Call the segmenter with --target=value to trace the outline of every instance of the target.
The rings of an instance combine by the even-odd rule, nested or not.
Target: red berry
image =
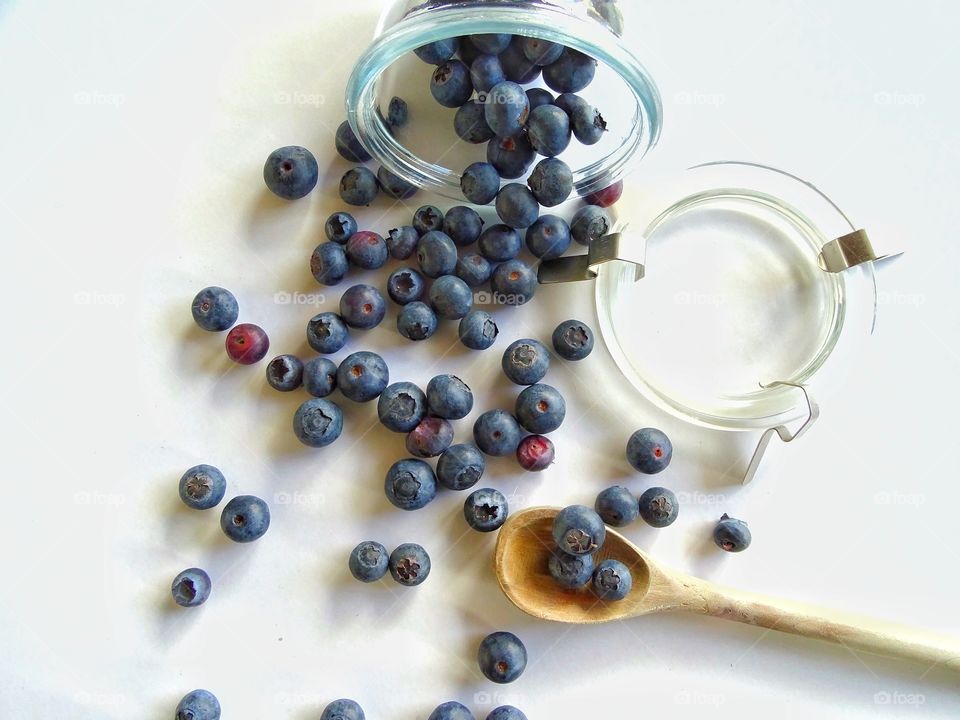
[[[584,199],[588,204],[608,208],[615,204],[621,198],[623,191],[623,181],[620,181],[608,187],[585,196]]]
[[[226,338],[225,345],[228,356],[237,363],[244,365],[250,365],[259,361],[267,354],[269,347],[269,339],[265,331],[257,325],[246,323],[236,326],[230,330]]]
[[[555,455],[554,445],[550,439],[541,435],[528,435],[522,439],[517,448],[516,455],[519,463],[526,471],[540,471],[545,469],[553,462]]]

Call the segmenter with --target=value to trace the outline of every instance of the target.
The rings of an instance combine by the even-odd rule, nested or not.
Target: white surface
[[[396,512],[383,498],[382,473],[403,452],[401,439],[373,425],[374,406],[344,403],[348,428],[339,443],[319,453],[298,446],[288,424],[301,395],[281,396],[265,387],[262,367],[232,368],[222,353],[222,339],[193,328],[187,306],[197,289],[215,282],[237,292],[242,318],[268,328],[274,350],[304,352],[303,327],[314,306],[275,303],[275,292],[318,292],[305,263],[328,212],[339,208],[334,182],[347,166],[331,151],[343,82],[374,26],[378,3],[357,0],[335,13],[323,2],[8,2],[0,5],[0,88],[4,98],[0,208],[8,348],[3,393],[6,506],[0,529],[4,561],[0,623],[0,717],[167,718],[185,691],[207,686],[221,698],[225,718],[317,718],[324,702],[343,695],[358,698],[371,718],[423,718],[440,701],[458,698],[484,717],[489,699],[516,703],[533,719],[632,715],[678,717],[956,717],[960,704],[956,676],[715,620],[674,616],[599,627],[569,628],[534,622],[501,597],[489,568],[493,538],[466,531],[459,509],[464,496],[447,493],[419,513]],[[649,2],[639,50],[662,88],[667,116],[665,136],[650,161],[678,167],[717,157],[763,161],[818,181],[883,247],[908,253],[881,276],[882,314],[862,372],[827,403],[817,426],[797,446],[773,446],[757,482],[744,491],[733,484],[746,459],[746,439],[682,428],[613,383],[603,350],[575,368],[557,363],[547,379],[568,397],[569,418],[557,435],[558,462],[540,477],[522,476],[510,461],[490,462],[488,482],[510,494],[513,505],[584,503],[613,481],[645,488],[621,458],[628,431],[645,424],[661,425],[675,438],[675,461],[661,479],[688,499],[675,526],[662,532],[634,526],[626,533],[665,563],[726,584],[885,618],[959,636],[956,560],[958,483],[953,411],[957,404],[958,125],[956,7],[950,3],[657,2]],[[499,350],[470,355],[455,344],[450,326],[434,342],[400,351],[391,318],[351,346],[383,349],[394,377],[424,383],[437,371],[456,372],[477,390],[477,411],[513,400],[498,370]],[[230,546],[220,535],[217,512],[191,513],[178,506],[176,482],[184,467],[204,460],[225,470],[231,494],[250,491],[271,500],[274,526],[252,546]],[[345,571],[348,549],[366,537],[423,543],[434,557],[433,575],[419,589],[357,585]],[[269,150],[292,142],[315,149],[325,176],[310,199],[287,206],[265,197],[259,172]],[[593,318],[589,286],[546,288],[528,308],[500,314],[505,342],[528,333],[545,338],[555,322],[572,315]],[[516,684],[497,688],[479,677],[473,655],[481,635],[497,628],[515,631],[527,642],[531,664]],[[171,607],[167,586],[176,572],[195,563],[209,569],[216,585],[210,602],[192,613]],[[741,557],[721,557],[708,546],[709,522],[725,510],[750,521],[756,544]],[[384,230],[408,214],[381,202],[359,214],[363,225]],[[458,439],[468,438],[472,418],[457,425]]]

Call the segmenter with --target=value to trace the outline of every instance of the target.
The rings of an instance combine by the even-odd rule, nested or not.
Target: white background
[[[318,293],[306,265],[327,213],[340,208],[335,182],[348,166],[332,152],[346,76],[373,31],[380,3],[214,1],[198,2],[0,2],[0,217],[6,357],[2,398],[5,461],[0,618],[0,717],[167,718],[184,692],[206,686],[220,697],[226,718],[315,718],[329,699],[354,696],[373,718],[423,718],[441,701],[458,698],[483,718],[493,702],[512,702],[535,719],[602,717],[956,717],[960,706],[956,675],[721,621],[683,616],[645,618],[605,627],[563,627],[526,618],[500,595],[491,571],[492,537],[465,531],[458,494],[445,493],[420,513],[400,513],[382,495],[382,472],[403,453],[402,439],[374,425],[375,407],[345,402],[345,436],[322,452],[301,448],[290,432],[290,418],[303,393],[281,396],[265,387],[262,367],[230,367],[219,337],[193,327],[188,306],[195,291],[210,283],[231,287],[241,302],[241,320],[263,324],[276,351],[305,353],[303,329],[315,306],[275,303],[275,292]],[[749,441],[680,426],[616,383],[603,348],[577,367],[556,363],[547,379],[567,394],[569,419],[556,435],[558,462],[541,476],[523,476],[509,460],[490,462],[487,481],[510,496],[512,506],[585,502],[614,481],[645,488],[623,459],[622,446],[632,428],[658,424],[674,436],[677,452],[662,481],[689,499],[674,527],[660,532],[634,525],[626,534],[668,565],[732,586],[880,617],[959,636],[956,569],[958,478],[956,454],[958,199],[957,9],[950,2],[651,2],[630,40],[661,86],[666,132],[650,163],[680,167],[705,160],[734,158],[765,162],[816,180],[884,248],[908,253],[880,276],[881,303],[878,328],[843,396],[831,398],[816,428],[795,446],[774,445],[758,480],[745,491],[736,486]],[[350,344],[384,352],[394,379],[426,380],[440,370],[462,375],[478,394],[474,415],[457,425],[458,439],[468,439],[473,416],[492,406],[510,407],[514,393],[498,373],[499,349],[476,355],[456,346],[452,325],[422,346],[401,346],[390,315],[382,326]],[[175,485],[183,469],[200,461],[222,467],[232,493],[259,493],[273,506],[273,526],[261,542],[232,546],[220,535],[217,511],[194,513],[180,506]],[[421,541],[434,557],[433,575],[418,589],[355,583],[345,570],[348,549],[368,536],[385,542]],[[557,320],[594,317],[589,287],[545,288],[531,306],[498,313],[505,342],[526,335],[545,338]],[[321,161],[321,183],[309,199],[286,205],[266,196],[259,173],[269,150],[289,143],[308,145]],[[481,678],[473,658],[478,640],[493,629],[511,629],[526,641],[531,663],[517,684],[497,688]],[[204,608],[182,612],[168,598],[171,577],[191,564],[209,569],[215,590]],[[725,510],[749,520],[756,541],[743,556],[723,557],[709,546],[709,526]],[[359,213],[361,224],[383,232],[410,215],[381,201]]]

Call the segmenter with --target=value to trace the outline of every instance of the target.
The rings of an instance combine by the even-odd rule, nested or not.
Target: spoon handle
[[[691,609],[716,617],[841,644],[847,647],[881,655],[902,657],[928,663],[932,666],[943,665],[954,670],[960,670],[960,640],[900,625],[814,607],[795,602],[771,598],[726,588],[691,578],[692,582],[684,584],[689,593],[698,598]]]

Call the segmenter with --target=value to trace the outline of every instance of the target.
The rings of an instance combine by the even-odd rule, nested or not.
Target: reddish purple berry
[[[254,364],[262,359],[267,353],[269,349],[269,339],[265,331],[257,325],[246,323],[235,326],[230,330],[226,338],[225,345],[228,356],[237,363],[244,365]]]
[[[525,470],[535,472],[543,470],[553,463],[555,456],[554,445],[550,439],[541,435],[528,435],[521,440],[516,452],[518,462]]]
[[[454,434],[453,426],[447,419],[429,416],[423,419],[414,429],[409,432],[406,438],[406,449],[414,456],[420,458],[435,457],[444,452],[452,443]]]
[[[596,192],[584,196],[584,200],[590,205],[595,205],[604,208],[608,208],[618,202],[622,195],[624,187],[621,180],[616,183]]]

